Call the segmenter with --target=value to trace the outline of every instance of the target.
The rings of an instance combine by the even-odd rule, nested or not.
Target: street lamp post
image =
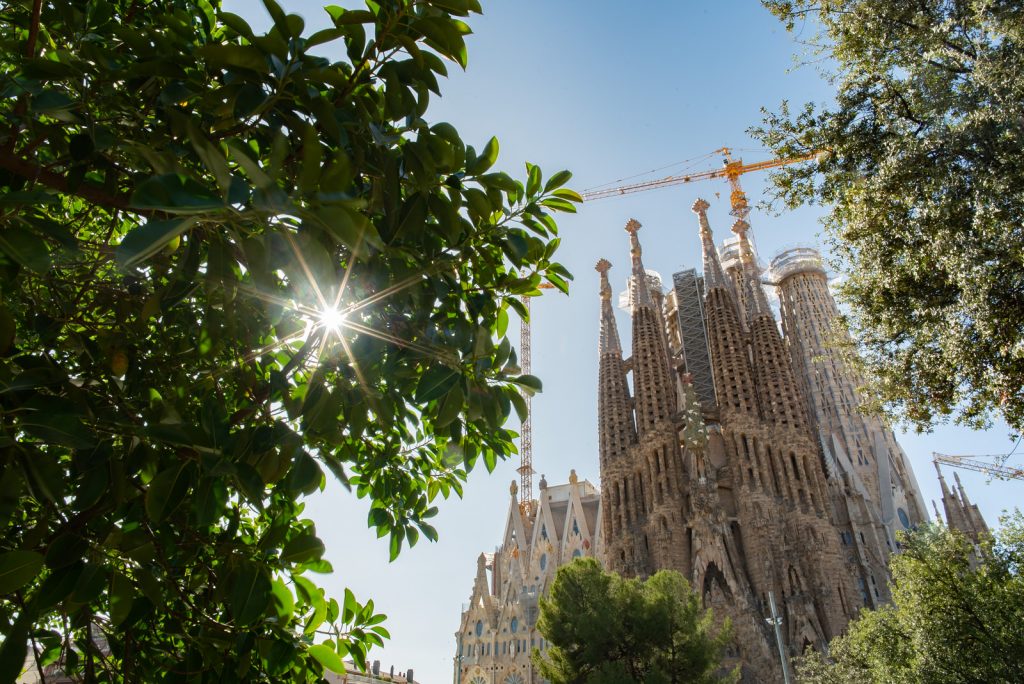
[[[461,671],[462,673],[461,664],[463,660],[462,638],[461,631],[458,637],[458,649],[457,653],[453,658],[455,669],[455,684],[461,684]]]
[[[768,594],[771,614],[771,618],[766,618],[766,622],[773,626],[777,644],[785,684],[791,684],[787,660],[785,654],[780,626],[782,622],[782,617],[778,615],[774,598],[773,592],[769,591]]]

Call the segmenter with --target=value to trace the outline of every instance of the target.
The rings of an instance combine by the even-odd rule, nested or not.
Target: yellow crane
[[[1000,479],[1011,479],[1024,480],[1024,469],[1014,468],[979,459],[991,459],[997,461],[1005,459],[1006,455],[969,456],[944,454],[933,452],[933,458],[935,462],[959,468],[981,472]]]
[[[746,196],[740,185],[740,176],[746,173],[774,168],[818,158],[821,153],[816,151],[788,158],[767,160],[748,164],[744,164],[741,159],[733,159],[731,148],[725,147],[716,150],[711,154],[720,153],[724,156],[723,168],[680,175],[673,175],[659,179],[615,187],[583,192],[582,196],[585,201],[590,201],[715,178],[725,178],[730,186],[730,196],[731,214],[739,219],[746,220],[750,211]]]

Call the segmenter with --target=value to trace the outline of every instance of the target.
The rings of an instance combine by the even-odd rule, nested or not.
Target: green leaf
[[[539,167],[528,162],[527,161],[526,166],[528,174],[528,180],[526,190],[527,196],[532,198],[534,196],[540,191],[542,178],[542,174]]]
[[[426,371],[420,379],[415,392],[415,401],[421,403],[429,402],[446,394],[458,380],[460,376],[459,372],[443,365],[434,365]]]
[[[464,405],[464,395],[461,386],[456,382],[448,391],[441,403],[434,421],[435,428],[442,428],[451,424],[458,416]]]
[[[371,23],[375,22],[376,18],[372,12],[365,10],[348,10],[336,5],[329,5],[324,8],[328,13],[336,26],[340,26],[356,24]]]
[[[4,553],[0,553],[0,595],[8,595],[23,587],[37,577],[43,565],[44,557],[40,554],[32,551],[18,550]]]
[[[28,631],[32,621],[29,613],[25,611],[20,611],[12,626],[4,631],[4,643],[0,645],[0,681],[7,682],[15,682],[24,669],[25,661],[28,651]]]
[[[207,64],[216,69],[241,69],[265,74],[269,71],[266,55],[258,48],[252,45],[211,44],[201,47],[196,52],[200,57],[206,60]]]
[[[518,417],[521,422],[524,422],[528,416],[528,407],[525,399],[520,392],[513,389],[507,393],[507,395],[515,409]]]
[[[171,241],[184,233],[195,224],[195,219],[183,217],[169,220],[151,220],[144,224],[135,228],[128,233],[118,246],[116,252],[117,265],[123,270],[131,270],[168,246]]]
[[[286,563],[293,564],[301,563],[321,558],[325,549],[323,542],[313,534],[305,534],[289,541],[285,546],[281,555],[281,560]]]
[[[190,177],[182,174],[169,173],[150,177],[139,184],[132,194],[129,204],[133,209],[162,211],[174,214],[197,214],[225,208],[224,200],[220,196]]]
[[[343,660],[331,646],[327,644],[320,644],[309,647],[308,651],[324,668],[333,672],[344,674],[346,670]]]
[[[37,273],[45,273],[51,268],[51,262],[49,251],[44,241],[29,231],[16,227],[8,227],[0,231],[0,250],[17,263]]]
[[[499,144],[496,137],[492,137],[488,142],[480,154],[467,171],[468,175],[478,175],[486,173],[492,167],[496,161],[499,153]]]
[[[24,416],[20,422],[20,427],[33,437],[47,444],[57,444],[66,446],[76,449],[87,449],[95,444],[95,434],[77,417],[66,413],[37,410]]]
[[[235,14],[228,12],[220,12],[218,15],[220,21],[240,35],[250,41],[254,38],[254,34],[248,23],[241,17]]]
[[[187,461],[166,469],[157,474],[150,483],[146,493],[145,506],[147,514],[154,522],[159,523],[182,504],[191,484],[191,478],[193,471],[193,464]]]
[[[577,209],[573,203],[565,199],[558,197],[548,197],[540,201],[541,205],[555,210],[570,213],[576,213]]]
[[[525,374],[512,379],[511,381],[534,392],[538,392],[542,391],[542,384],[539,378],[532,375]]]
[[[305,45],[308,48],[333,41],[346,35],[344,30],[337,28],[331,29],[323,29],[312,34],[306,41]]]
[[[567,188],[560,188],[551,192],[552,196],[570,201],[576,203],[583,203],[583,198],[577,192]]]
[[[274,605],[278,618],[285,621],[290,620],[294,613],[295,605],[294,598],[291,592],[281,579],[275,579],[272,583],[272,592]]]
[[[544,187],[544,193],[547,193],[564,185],[571,179],[572,173],[566,169],[553,174]]]
[[[114,572],[111,580],[110,597],[110,620],[115,627],[120,626],[130,614],[134,601],[135,592],[131,582],[126,576],[119,572]]]
[[[254,563],[246,562],[230,576],[230,612],[237,626],[244,627],[252,624],[259,620],[266,612],[270,605],[272,597],[272,586],[264,568]]]

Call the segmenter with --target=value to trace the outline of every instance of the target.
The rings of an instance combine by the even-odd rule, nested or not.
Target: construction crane
[[[1024,470],[988,462],[979,459],[992,459],[998,461],[1006,458],[1006,455],[970,456],[941,454],[933,451],[933,461],[950,466],[980,472],[1002,479],[1013,479],[1024,480]]]
[[[744,165],[741,159],[733,159],[731,148],[724,147],[716,150],[711,154],[720,153],[724,155],[724,165],[720,169],[697,172],[692,174],[668,176],[664,178],[611,188],[600,189],[582,193],[583,200],[589,201],[639,192],[715,178],[725,178],[730,186],[730,214],[738,219],[747,220],[750,210],[746,196],[741,187],[739,177],[746,173],[779,167],[818,158],[821,153],[814,152],[783,159],[773,159]]]
[[[533,512],[532,479],[534,471],[532,465],[532,401],[530,391],[520,390],[526,404],[526,418],[522,421],[520,439],[520,465],[517,471],[520,476],[520,510],[526,518]],[[519,361],[522,374],[531,374],[532,368],[530,305],[531,297],[521,296],[520,299],[526,310],[527,316],[521,321],[520,332],[520,344]],[[551,289],[555,287],[548,283],[539,284],[538,289]]]

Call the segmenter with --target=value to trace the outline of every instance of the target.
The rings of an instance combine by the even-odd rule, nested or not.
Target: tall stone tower
[[[671,337],[685,348],[688,340],[708,340],[716,401],[699,403],[689,375],[677,373],[667,342],[664,319],[644,275],[636,220],[627,224],[631,247],[632,358],[624,361],[612,340],[614,321],[608,295],[608,261],[598,262],[602,281],[601,388],[609,387],[611,396],[599,398],[602,490],[602,515],[606,523],[606,566],[625,575],[645,576],[664,567],[681,571],[719,617],[730,617],[736,637],[731,657],[742,665],[746,681],[775,681],[781,679],[773,636],[765,622],[769,592],[782,607],[788,648],[794,656],[810,644],[820,648],[842,630],[859,605],[852,572],[843,559],[836,529],[830,520],[826,482],[804,400],[791,360],[761,287],[745,222],[734,225],[741,272],[728,276],[723,271],[706,216],[707,202],[695,203],[703,243],[706,337],[679,333]],[[622,390],[627,372],[632,372],[634,399],[631,406]],[[635,423],[635,438],[628,430]]]
[[[946,524],[950,528],[961,532],[976,544],[980,542],[981,538],[989,536],[990,532],[976,504],[971,503],[963,487],[958,474],[954,472],[955,484],[955,489],[951,491],[942,473],[939,463],[934,463],[937,472],[942,494],[942,501]],[[936,506],[936,519],[942,518]]]
[[[849,335],[835,326],[839,311],[829,289],[821,257],[816,250],[804,247],[785,251],[772,260],[771,277],[778,288],[782,324],[793,363],[808,401],[809,416],[815,427],[830,477],[830,492],[844,544],[858,565],[858,585],[868,606],[888,601],[888,557],[896,548],[896,531],[912,528],[928,519],[913,471],[893,432],[880,418],[859,413],[857,387],[863,383],[861,378],[843,362],[836,344],[850,344]]]

